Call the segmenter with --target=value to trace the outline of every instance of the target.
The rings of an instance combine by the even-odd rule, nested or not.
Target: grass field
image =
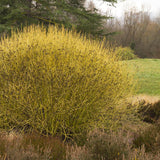
[[[135,80],[137,80],[137,85],[138,87],[137,94],[144,94],[156,96],[160,96],[160,59],[135,59],[137,60],[133,60],[127,61],[127,63],[128,67],[132,70],[131,71],[135,72]]]

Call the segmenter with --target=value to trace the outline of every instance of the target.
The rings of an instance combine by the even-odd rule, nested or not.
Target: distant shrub
[[[128,75],[126,67],[109,56],[109,50],[103,48],[103,45],[96,41],[88,40],[79,34],[72,31],[67,31],[63,28],[59,30],[57,27],[49,26],[47,30],[40,26],[31,26],[22,30],[21,32],[13,32],[11,38],[8,37],[3,39],[0,43],[0,126],[1,128],[10,129],[16,129],[24,131],[30,131],[35,130],[43,134],[59,135],[63,136],[64,140],[68,138],[78,137],[87,130],[99,122],[99,118],[103,116],[107,117],[107,110],[116,104],[130,92],[131,84],[131,79]]]
[[[118,47],[114,50],[116,51],[114,52],[116,57],[117,57],[118,60],[129,60],[137,58],[137,57],[134,53],[134,52],[131,48],[127,47]]]

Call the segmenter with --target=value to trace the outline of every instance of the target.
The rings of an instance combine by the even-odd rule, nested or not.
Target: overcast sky
[[[142,8],[147,11],[150,12],[151,16],[154,17],[159,16],[160,18],[160,0],[127,0],[121,1],[123,0],[118,0],[118,2],[115,6],[117,7],[109,7],[105,2],[104,4],[102,0],[92,0],[95,3],[98,9],[100,9],[104,14],[107,10],[107,12],[111,12],[112,15],[116,17],[121,17],[123,16],[123,12],[126,10],[130,10],[131,8],[135,8],[139,11],[143,9]],[[87,1],[91,1],[91,0],[87,0]]]

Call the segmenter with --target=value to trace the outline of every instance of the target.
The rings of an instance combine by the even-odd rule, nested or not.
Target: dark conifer
[[[15,28],[20,27],[27,24],[27,25],[35,23],[42,23],[47,25],[50,24],[57,24],[65,26],[67,28],[71,29],[72,27],[78,31],[80,31],[84,33],[89,33],[93,35],[95,35],[102,36],[106,34],[103,27],[104,19],[109,18],[105,16],[103,16],[95,11],[94,12],[84,7],[84,1],[86,0],[0,0],[0,33],[7,33],[12,29],[10,28]],[[110,2],[110,4],[114,3],[117,1],[115,0],[104,0],[102,1]]]

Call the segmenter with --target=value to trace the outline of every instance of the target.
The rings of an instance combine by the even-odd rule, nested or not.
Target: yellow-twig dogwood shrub
[[[128,94],[131,86],[131,81],[125,66],[124,66],[109,55],[109,49],[103,48],[103,43],[88,39],[80,34],[73,31],[69,31],[55,26],[50,26],[46,29],[42,26],[36,26],[32,25],[20,31],[13,32],[11,37],[2,38],[0,45],[0,127],[8,129],[35,130],[41,133],[55,135],[63,135],[65,138],[77,136],[89,128],[94,126],[104,115],[107,116],[108,109],[115,106],[122,98]]]

